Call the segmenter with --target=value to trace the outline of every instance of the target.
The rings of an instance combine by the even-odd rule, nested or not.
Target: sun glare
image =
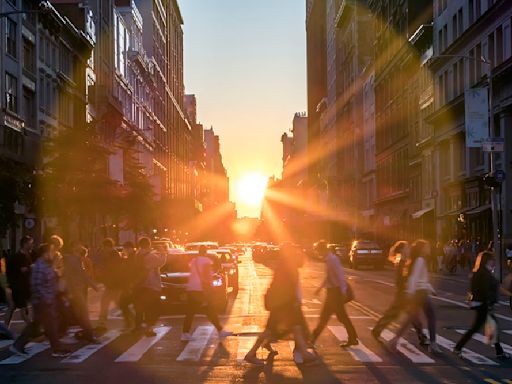
[[[263,174],[255,173],[250,173],[241,177],[238,181],[236,187],[237,201],[247,206],[254,207],[259,207],[263,200],[268,179]]]

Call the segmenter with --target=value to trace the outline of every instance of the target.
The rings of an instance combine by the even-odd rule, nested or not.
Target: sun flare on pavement
[[[243,175],[237,182],[236,185],[236,200],[241,203],[247,206],[255,208],[261,206],[262,200],[263,200],[267,184],[268,178],[262,174],[254,172]]]

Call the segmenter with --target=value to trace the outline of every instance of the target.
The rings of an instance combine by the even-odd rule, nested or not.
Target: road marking
[[[0,349],[2,349],[11,345],[12,343],[13,345],[13,340],[0,340]]]
[[[438,296],[431,296],[432,298],[437,300],[446,302],[451,303],[455,305],[469,309],[468,304],[466,303],[464,303]],[[512,317],[505,316],[500,314],[495,314],[495,316],[501,319],[509,321],[512,321]]]
[[[370,350],[359,341],[359,345],[345,348],[352,356],[355,359],[361,362],[366,363],[370,363],[381,362],[383,361],[380,357]],[[348,337],[345,327],[341,326],[328,326],[329,329],[339,341],[346,341]]]
[[[180,355],[178,356],[177,361],[199,361],[200,358],[205,348],[214,329],[214,326],[199,326],[196,330],[192,336],[192,340],[188,342],[187,346],[184,349]]]
[[[500,364],[493,361],[488,358],[467,349],[464,349],[463,358],[472,362],[476,364],[483,365],[492,365],[496,366]],[[436,341],[439,345],[448,350],[452,352],[455,346],[455,343],[447,339],[436,334]]]
[[[27,356],[23,356],[15,354],[1,361],[0,360],[0,365],[5,365],[18,364],[23,362],[29,359],[35,355],[50,348],[49,342],[44,342],[40,343],[29,343],[26,347],[27,352],[28,352]]]
[[[492,384],[501,384],[501,383],[493,379],[487,378],[483,380],[486,382]]]
[[[256,342],[257,338],[256,336],[250,336],[248,337],[239,338],[238,340],[237,359],[237,363],[239,364],[243,362],[246,355]]]
[[[413,345],[406,340],[401,337],[398,342],[397,349],[410,360],[415,363],[421,364],[434,363],[436,362],[433,359],[423,353],[419,350]],[[381,334],[381,336],[384,340],[389,341],[395,337],[394,333],[388,330],[384,330]]]
[[[502,332],[507,334],[512,335],[512,330],[503,330]]]
[[[115,360],[115,362],[134,362],[140,360],[143,355],[155,344],[166,334],[171,330],[171,326],[156,327],[154,330],[157,335],[153,337],[144,337],[135,344],[124,353]]]
[[[99,339],[101,343],[95,344],[89,344],[77,350],[67,357],[61,361],[65,363],[75,364],[80,363],[84,361],[92,355],[98,351],[117,338],[120,334],[120,330],[110,330],[103,336]]]
[[[481,334],[478,333],[474,334],[472,338],[487,345],[490,345],[486,342],[486,338]],[[512,346],[508,345],[509,344],[504,344],[500,342],[500,344],[505,352],[512,354]],[[467,330],[463,330],[457,329],[456,332],[460,334],[464,334],[468,331]]]

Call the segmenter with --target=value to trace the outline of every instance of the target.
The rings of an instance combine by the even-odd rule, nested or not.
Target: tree
[[[124,171],[124,183],[120,210],[125,219],[125,229],[131,229],[137,233],[142,230],[148,230],[154,226],[156,217],[156,203],[154,199],[155,195],[152,185],[147,174],[147,170],[139,160],[139,152],[136,146],[136,140],[133,136],[124,138],[123,142],[124,157],[123,155]]]
[[[38,183],[38,194],[40,198],[41,209],[45,216],[56,217],[65,235],[72,224],[78,223],[79,228],[85,225],[95,225],[98,217],[108,215],[116,212],[117,199],[119,192],[118,183],[110,178],[108,174],[108,158],[111,152],[101,141],[96,131],[94,122],[81,127],[62,128],[45,142],[43,146],[43,164]]]

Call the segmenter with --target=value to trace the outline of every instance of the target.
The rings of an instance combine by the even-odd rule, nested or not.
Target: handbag
[[[341,295],[344,297],[342,299],[344,304],[348,303],[354,300],[355,296],[353,290],[351,286],[347,281],[346,284],[346,290],[345,294]]]
[[[492,316],[488,314],[486,320],[484,328],[485,340],[485,341],[488,345],[492,345],[496,343],[498,338],[498,329],[497,324],[496,322]]]

